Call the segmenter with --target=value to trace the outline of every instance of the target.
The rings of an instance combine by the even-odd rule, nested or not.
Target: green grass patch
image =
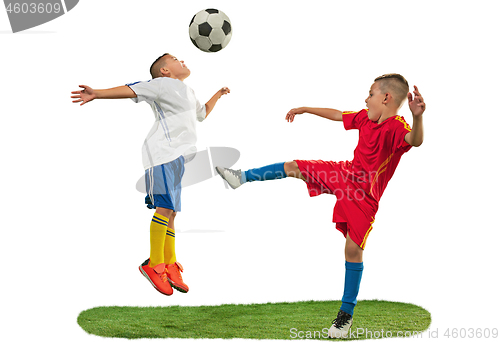
[[[132,339],[139,338],[177,338],[194,339],[199,338],[210,339],[215,338],[230,339],[234,338],[253,339],[327,339],[326,333],[340,306],[341,301],[306,301],[296,302],[257,304],[230,304],[215,306],[186,307],[182,306],[152,307],[98,307],[82,311],[77,319],[78,323],[87,333],[104,337],[115,337]],[[354,335],[354,339],[402,337],[427,330],[431,321],[431,313],[420,307],[412,304],[374,300],[370,301],[359,301],[355,309],[354,322],[351,331],[364,332]]]

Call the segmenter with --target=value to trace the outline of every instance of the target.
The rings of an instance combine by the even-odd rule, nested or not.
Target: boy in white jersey
[[[108,89],[95,90],[85,85],[80,85],[83,90],[72,92],[75,104],[81,102],[82,105],[95,99],[109,99],[130,98],[135,102],[146,101],[151,107],[155,116],[155,122],[144,143],[142,151],[143,164],[146,171],[146,186],[147,192],[146,203],[150,209],[157,209],[150,224],[150,241],[151,245],[150,256],[139,268],[142,273],[161,294],[170,295],[174,292],[172,287],[181,292],[188,292],[189,288],[184,282],[180,273],[184,270],[175,257],[175,238],[174,219],[181,206],[181,181],[184,170],[185,157],[194,156],[196,139],[196,120],[203,121],[210,113],[221,96],[230,92],[226,87],[219,90],[204,106],[200,105],[192,89],[182,82],[191,74],[184,62],[169,54],[163,54],[151,65],[150,72],[153,79],[146,82],[138,82]]]

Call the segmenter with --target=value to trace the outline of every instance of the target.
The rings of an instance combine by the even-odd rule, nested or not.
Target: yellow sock
[[[168,228],[165,235],[164,244],[164,260],[165,264],[172,264],[176,262],[175,245],[175,230]]]
[[[164,253],[165,235],[167,231],[169,219],[157,213],[155,213],[152,219],[150,227],[150,267],[154,267],[159,264],[164,263]]]

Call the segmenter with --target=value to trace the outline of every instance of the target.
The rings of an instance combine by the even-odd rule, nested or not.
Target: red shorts
[[[336,228],[343,233],[346,238],[348,232],[350,237],[358,246],[364,250],[367,238],[372,229],[372,225],[378,208],[378,202],[367,194],[364,188],[367,184],[363,181],[355,177],[350,169],[351,162],[335,162],[318,160],[314,161],[296,160],[301,174],[305,177],[309,194],[311,197],[326,193],[335,195],[337,198],[333,213],[333,220],[336,224]]]

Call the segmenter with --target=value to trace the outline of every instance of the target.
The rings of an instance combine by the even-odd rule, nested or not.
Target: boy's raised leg
[[[260,181],[272,180],[290,177],[306,180],[301,174],[296,161],[291,161],[292,162],[270,164],[266,166],[245,171],[237,170],[221,167],[216,167],[217,171],[222,178],[227,181],[230,186],[235,189],[247,182]]]
[[[289,177],[300,179],[304,181],[306,181],[305,177],[301,173],[297,163],[298,162],[292,161],[288,162],[287,161],[284,165],[285,172],[288,178]]]

